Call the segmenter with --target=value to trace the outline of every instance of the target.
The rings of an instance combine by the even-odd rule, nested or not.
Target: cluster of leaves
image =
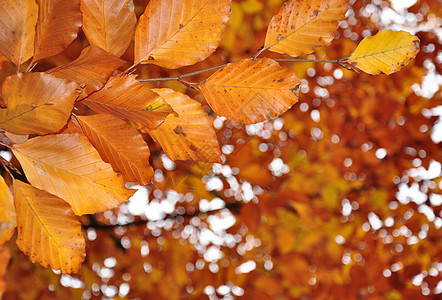
[[[189,66],[206,59],[215,51],[227,26],[231,10],[231,1],[178,1],[152,0],[145,7],[137,25],[136,6],[130,1],[3,1],[0,50],[17,68],[4,68],[0,125],[11,142],[1,144],[12,151],[17,162],[1,161],[9,174],[1,184],[0,245],[10,239],[17,225],[17,246],[33,260],[64,273],[78,272],[85,255],[85,243],[77,216],[92,214],[117,207],[134,193],[125,187],[124,181],[149,185],[155,172],[149,164],[150,150],[157,151],[152,138],[172,160],[187,160],[219,163],[223,161],[219,145],[236,144],[240,138],[233,144],[232,129],[237,129],[244,134],[244,125],[270,120],[286,112],[298,99],[301,85],[294,72],[278,64],[285,59],[257,58],[266,50],[295,57],[313,52],[315,47],[328,45],[348,9],[348,0],[288,1],[271,20],[265,34],[264,47],[249,58],[209,68],[218,71],[196,83],[186,82],[181,75],[174,78],[192,90],[200,90],[213,113],[228,118],[228,129],[217,137],[210,118],[201,104],[184,94],[168,88],[151,89],[130,73],[143,64],[171,69]],[[399,82],[400,88],[390,86],[381,79],[365,79],[346,71],[346,80],[351,84],[333,86],[329,93],[342,95],[334,108],[338,114],[324,121],[324,126],[314,138],[331,142],[309,144],[311,121],[287,115],[285,123],[286,138],[276,135],[264,139],[269,144],[281,146],[277,157],[289,162],[289,168],[297,171],[284,179],[275,181],[275,175],[263,171],[273,158],[257,150],[261,138],[256,135],[224,162],[239,169],[239,176],[254,185],[270,189],[259,197],[259,206],[252,202],[242,205],[240,214],[251,232],[257,233],[278,266],[275,277],[263,276],[254,282],[250,277],[243,285],[250,297],[278,298],[285,294],[298,296],[308,291],[307,283],[313,270],[305,256],[321,245],[320,234],[313,238],[309,233],[315,230],[323,231],[332,241],[337,232],[352,244],[352,255],[360,254],[360,238],[368,239],[353,226],[345,232],[337,219],[326,224],[330,213],[339,210],[340,199],[357,197],[359,205],[380,198],[379,210],[387,204],[390,181],[409,165],[393,169],[395,174],[366,172],[368,179],[356,179],[335,167],[351,155],[346,146],[367,143],[367,135],[355,135],[349,119],[374,127],[378,111],[365,99],[392,93],[409,85]],[[344,53],[351,56],[328,61],[346,69],[374,74],[391,74],[410,62],[419,51],[419,40],[408,33],[383,30]],[[174,256],[169,266],[156,266],[163,271],[152,278],[150,286],[161,285],[169,294],[163,298],[180,298],[181,288],[173,295],[170,286],[189,284],[180,253],[166,254],[177,248],[171,236],[166,247],[149,242],[151,262],[161,262],[160,257]],[[342,254],[336,244],[315,258],[315,262],[328,255],[335,258],[330,266],[325,261],[316,276],[327,288],[348,281],[336,263]],[[170,172],[166,181],[156,180],[156,188],[184,188],[195,185],[199,197],[204,198],[204,185],[197,176],[190,176],[192,167],[187,164],[184,176],[177,170]],[[51,57],[65,50],[76,38],[80,27],[90,45],[83,49],[79,58],[45,69]],[[372,152],[351,159],[352,174],[364,173],[364,169],[378,163]],[[379,132],[369,136],[377,146],[393,153],[403,148],[390,148],[390,140]],[[388,120],[398,115],[404,107],[398,104],[382,112],[378,120]],[[134,253],[118,256],[119,262],[138,267],[143,264]],[[239,261],[244,261],[245,256],[225,270],[227,281],[241,284],[241,278],[233,278]],[[113,249],[107,238],[95,244],[91,257],[105,255],[97,249]],[[212,275],[203,280],[194,280],[199,294],[211,282],[216,282]],[[118,58],[134,50],[133,65]],[[332,148],[334,132],[340,136],[342,148]],[[399,132],[405,140],[399,146],[416,137],[415,133]],[[437,150],[428,145],[428,157],[437,157]],[[389,99],[408,96],[407,92],[400,91]],[[9,194],[8,179],[13,184],[13,197]],[[356,95],[344,93],[349,85]],[[261,252],[261,261],[269,263],[269,259]],[[331,270],[335,270],[335,278],[327,280]],[[142,248],[143,244],[139,239],[131,242]],[[323,117],[328,106],[317,110]],[[379,259],[374,252],[366,261]],[[262,216],[266,217],[267,226],[261,227]],[[28,184],[13,177],[22,178],[21,169]],[[297,75],[307,75],[305,66]],[[151,287],[139,293],[154,292]],[[182,252],[186,253],[193,247],[184,247]],[[186,75],[200,75],[201,70]],[[366,87],[375,84],[377,91]],[[182,183],[178,187],[167,182]],[[82,270],[85,277],[90,268]],[[298,136],[291,137],[294,128]],[[318,288],[317,294],[327,292]],[[306,63],[317,62],[307,58]],[[101,226],[91,223],[90,228]],[[41,72],[30,71],[41,68]]]

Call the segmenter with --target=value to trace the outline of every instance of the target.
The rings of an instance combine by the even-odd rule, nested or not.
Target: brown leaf
[[[166,117],[173,111],[170,105],[166,102],[160,96],[144,85],[136,80],[134,76],[126,77],[114,77],[110,79],[103,89],[93,94],[82,102],[98,113],[106,114],[110,114],[118,118],[138,123],[140,128],[148,127],[153,128],[162,123]]]
[[[132,0],[81,0],[81,9],[83,16],[83,30],[89,42],[117,56],[121,56],[125,52],[133,37],[136,23],[137,21]]]
[[[15,134],[45,134],[59,131],[66,123],[78,94],[78,84],[44,73],[21,73],[8,77],[4,82],[2,88],[2,94],[7,106],[7,109],[0,109],[0,128],[4,129]]]
[[[150,152],[148,146],[139,132],[122,120],[109,115],[99,114],[90,116],[76,116],[79,122],[83,131],[90,141],[100,154],[104,161],[110,163],[115,171],[120,172],[124,175],[126,181],[134,182],[138,181],[143,185],[148,184],[153,175],[153,171],[149,163]]]
[[[77,36],[78,31],[81,25],[81,13],[79,7],[79,0],[71,0],[67,1],[63,0],[37,0],[37,4],[39,5],[38,20],[36,30],[34,55],[33,60],[34,61],[47,57],[55,55],[63,51]]]
[[[34,0],[2,0],[0,3],[0,51],[16,65],[19,65],[25,62],[32,57],[34,48],[35,27],[37,22],[38,8]]]

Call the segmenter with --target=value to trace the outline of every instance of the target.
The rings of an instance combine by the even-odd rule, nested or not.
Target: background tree
[[[249,57],[282,58],[280,52],[296,56],[311,50],[282,51],[285,39],[271,32],[286,27],[297,35],[308,34],[279,21],[282,14],[307,1],[289,1],[281,8],[282,1],[233,1],[232,13],[219,48],[209,44],[202,53],[174,51],[186,46],[167,47],[168,42],[180,43],[189,36],[161,39],[164,28],[155,36],[150,25],[152,12],[159,11],[159,1],[104,1],[81,1],[81,11],[59,4],[65,1],[17,1],[32,13],[12,12],[13,1],[2,1],[2,12],[25,20],[34,35],[19,43],[19,50],[3,42],[2,89],[3,107],[4,151],[12,140],[15,158],[2,164],[17,178],[31,183],[39,189],[18,181],[13,184],[19,234],[0,249],[0,276],[5,299],[121,297],[162,299],[243,297],[252,299],[415,298],[440,295],[441,147],[431,137],[440,100],[440,64],[437,31],[441,6],[435,1],[420,1],[404,11],[385,1],[350,1],[350,9],[340,21],[338,30],[326,38],[312,41],[312,45],[325,45],[298,61],[278,62],[296,74],[302,83],[269,59],[253,60]],[[32,232],[20,235],[23,216],[30,216],[31,200],[42,210],[34,213],[57,230],[60,226],[53,217],[63,215],[64,228],[76,234],[62,240],[73,253],[62,252],[59,267],[42,253],[28,252],[30,259],[63,271],[76,271],[83,257],[78,215],[86,237],[87,256],[78,275],[63,275],[30,262],[14,242],[25,252]],[[42,157],[54,157],[49,166],[68,161],[74,152],[105,171],[105,190],[93,190],[102,195],[90,205],[37,181],[54,171],[41,163]],[[291,100],[300,91],[300,102],[278,118],[292,103],[279,110],[276,102],[266,106],[259,96],[245,98],[244,105],[230,111],[212,99],[238,99],[225,82],[232,82],[229,73],[252,76],[258,63],[273,68],[271,74],[279,74],[275,88]],[[384,52],[393,33],[386,30],[360,44],[363,38],[388,28],[416,31],[422,51],[403,70],[388,77],[363,74],[391,73],[389,68],[371,70],[361,51]],[[27,112],[11,110],[19,94],[29,97],[37,85],[47,86],[45,97],[35,96],[28,104],[38,122],[29,127],[29,119],[19,120]],[[101,160],[107,161],[129,181],[145,184],[135,198],[114,209],[92,215],[127,200],[131,192],[124,189],[122,179]],[[229,10],[223,9],[226,1],[213,1],[219,24],[227,24]],[[310,1],[324,4],[311,13],[321,16],[342,1]],[[68,27],[51,27],[47,16],[60,16],[60,9],[73,13],[61,15]],[[16,217],[2,214],[2,239],[13,233],[7,221]],[[181,29],[191,23],[181,24],[172,13],[164,26]],[[416,39],[403,32],[407,51],[416,51]],[[132,33],[114,41],[107,33],[124,29]],[[211,75],[200,71],[240,60]],[[9,176],[5,173],[1,199],[8,199]],[[65,148],[72,153],[50,152],[51,146],[76,144]],[[397,67],[395,58],[388,64],[398,69],[413,56],[404,54]],[[404,23],[387,22],[396,12],[405,16]],[[78,184],[78,194],[96,187],[85,182]],[[68,165],[66,175],[57,175],[67,181],[78,165]],[[63,133],[83,132],[74,138],[52,133],[61,129]],[[47,38],[47,33],[59,30],[63,33],[60,39]],[[158,37],[152,45],[141,41],[144,35]],[[211,137],[212,121],[222,155]],[[164,152],[172,159],[193,159],[207,162],[172,162]],[[115,143],[106,138],[114,132],[122,133]],[[187,125],[197,123],[204,129],[193,132]],[[73,106],[76,117],[64,127]],[[139,80],[148,82],[140,85],[130,73],[135,70]],[[114,156],[113,144],[119,152],[133,154]],[[4,40],[14,40],[16,32],[11,36],[3,35]],[[141,163],[149,159],[152,169]],[[214,30],[215,40],[223,33]],[[142,131],[144,139],[134,138]],[[71,265],[63,266],[66,256]],[[4,16],[2,24],[11,24]],[[13,210],[5,206],[1,213]],[[82,31],[76,35],[82,20]]]

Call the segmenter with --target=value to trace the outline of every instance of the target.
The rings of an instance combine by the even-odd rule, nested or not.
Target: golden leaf
[[[279,115],[283,113],[298,101],[300,82],[294,73],[282,67],[275,61],[268,58],[256,60],[246,59],[234,64],[230,64],[211,75],[205,82],[200,85],[201,90],[208,103],[217,114],[235,122],[249,124],[261,122]]]
[[[364,38],[359,44],[351,56],[345,61],[355,67],[369,74],[375,75],[378,74],[386,74],[388,75],[397,71],[406,65],[416,56],[419,51],[419,39],[415,36],[407,32],[403,31],[381,30],[374,36]]]
[[[29,182],[36,187],[58,196],[70,204],[76,215],[90,214],[114,208],[126,201],[135,192],[125,188],[122,176],[115,173],[109,164],[103,162],[98,153],[89,142],[86,137],[79,134],[61,134],[37,137],[29,140],[25,144],[14,145],[13,152],[19,161]]]
[[[32,57],[34,49],[35,27],[37,22],[38,12],[38,7],[34,0],[3,0],[0,4],[0,51],[17,66],[25,62]]]
[[[132,0],[81,0],[81,10],[83,14],[83,24],[82,28],[89,42],[117,56],[121,56],[125,52],[131,41],[134,34],[135,26],[137,21]]]
[[[161,97],[146,86],[136,80],[134,76],[126,77],[112,77],[104,87],[99,91],[93,94],[82,102],[98,113],[106,114],[110,114],[118,118],[132,121],[139,124],[140,128],[148,127],[153,128],[162,123],[167,115],[173,111],[170,105],[166,102]]]
[[[134,182],[138,181],[143,185],[148,184],[153,175],[153,171],[149,163],[150,152],[148,146],[139,132],[122,120],[109,115],[100,114],[89,116],[76,116],[84,133],[100,154],[104,161],[110,163],[115,171],[120,172],[124,175],[126,181]]]
[[[338,21],[343,19],[348,8],[348,0],[290,0],[285,3],[277,14],[272,18],[267,31],[264,47],[274,52],[296,56],[313,52],[314,47],[328,45],[334,38],[334,33],[338,26]]]
[[[205,1],[195,0],[176,1],[174,0],[151,0],[147,6],[145,12],[141,17],[135,33],[135,62],[144,64],[151,63],[164,67],[172,69],[194,64],[205,59],[213,53],[220,43],[222,34],[226,27],[230,17],[231,5],[231,0],[209,0]]]
[[[79,94],[77,90],[78,86],[76,83],[61,79],[49,74],[48,73],[21,73],[10,76],[3,82],[2,91],[3,98],[7,107],[4,109],[0,109],[0,128],[4,129],[15,134],[39,134],[39,135],[56,132],[65,125],[73,107],[75,101]]]
[[[172,115],[167,116],[165,120],[161,125],[154,129],[147,131],[155,141],[159,143],[168,156],[173,160],[198,160],[208,162],[220,162],[220,151],[215,132],[212,126],[212,121],[204,111],[198,102],[181,93],[165,88],[153,90],[170,104],[178,116]]]
[[[45,267],[49,266],[53,269],[60,270],[64,273],[78,272],[85,256],[85,242],[81,230],[81,224],[76,218],[69,205],[64,201],[58,197],[47,192],[36,188],[28,184],[15,180],[14,183],[14,199],[17,212],[17,223],[18,225],[17,244],[22,251],[30,257],[31,261],[38,262]]]
[[[79,0],[72,0],[68,1],[62,0],[37,0],[39,7],[38,21],[36,26],[35,45],[34,56],[33,61],[55,55],[63,51],[77,36],[78,31],[81,25],[81,13],[79,7]]]
[[[124,64],[122,60],[98,47],[91,45],[83,50],[78,58],[70,63],[61,66],[48,71],[46,72],[60,78],[65,78],[76,82],[85,87],[83,92],[87,93],[83,97],[103,87],[113,72]]]
[[[10,192],[9,188],[2,177],[0,175],[0,246],[10,239],[13,234],[14,230],[16,226],[16,214],[12,196]]]

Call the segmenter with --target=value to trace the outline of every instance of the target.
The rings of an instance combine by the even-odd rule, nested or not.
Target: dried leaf
[[[13,234],[14,230],[16,226],[16,214],[12,196],[10,192],[9,188],[2,177],[0,175],[0,246],[10,239]]]
[[[35,28],[37,22],[38,12],[38,7],[34,0],[0,0],[0,51],[16,65],[19,65],[25,62],[32,57],[34,48]]]
[[[121,56],[125,52],[131,41],[134,34],[135,26],[137,21],[134,9],[134,5],[132,0],[81,0],[81,9],[83,16],[83,30],[89,42],[117,56]]]
[[[312,53],[315,47],[329,44],[334,38],[333,34],[336,30],[338,26],[338,21],[343,20],[348,9],[348,0],[290,0],[285,3],[277,14],[272,19],[268,28],[264,47],[274,52],[285,54],[296,57],[302,54]]]
[[[98,113],[109,114],[121,119],[128,120],[138,123],[140,128],[148,127],[153,128],[162,123],[167,115],[173,111],[170,105],[166,102],[160,96],[144,85],[136,80],[134,76],[127,77],[114,77],[110,79],[103,89],[93,94],[82,102]]]
[[[122,120],[109,115],[99,114],[90,116],[76,116],[83,131],[90,141],[100,154],[104,161],[110,163],[115,171],[120,172],[124,175],[126,181],[136,182],[137,181],[144,185],[148,184],[153,175],[153,170],[149,163],[150,152],[148,146],[139,132]]]
[[[19,135],[15,134],[5,131],[4,134],[12,143],[16,144],[20,144],[25,142],[29,139],[29,135],[28,134],[24,135]]]
[[[419,51],[419,39],[415,36],[407,32],[403,31],[381,30],[374,36],[364,38],[353,53],[346,62],[359,69],[369,74],[375,75],[380,74],[386,74],[388,75],[397,71],[406,65],[416,56]]]
[[[213,53],[220,43],[222,34],[226,27],[230,16],[231,4],[231,0],[209,0],[205,1],[195,0],[178,1],[172,0],[152,0],[148,4],[144,13],[141,17],[135,33],[135,62],[144,64],[151,63],[164,67],[172,69],[194,64],[205,59]]]
[[[153,90],[166,100],[178,115],[168,115],[163,124],[154,129],[146,131],[152,136],[155,141],[159,143],[168,156],[173,160],[198,160],[208,162],[220,162],[220,152],[218,143],[215,132],[212,126],[212,121],[204,111],[198,102],[181,93],[166,88]]]
[[[249,124],[260,122],[282,114],[294,104],[297,102],[300,88],[300,82],[294,73],[282,67],[275,61],[268,58],[257,60],[246,59],[234,64],[230,64],[214,73],[203,83],[200,86],[201,91],[211,107],[218,115],[223,116],[235,122]]]
[[[45,191],[36,188],[20,181],[16,180],[14,183],[14,197],[17,214],[18,233],[16,242],[19,247],[25,254],[29,256],[32,262],[38,262],[45,267],[49,266],[53,269],[60,270],[64,273],[78,273],[85,256],[85,242],[81,230],[81,224],[76,218],[68,204],[60,198]]]
[[[46,72],[58,77],[64,78],[78,82],[80,84],[85,86],[84,91],[86,93],[83,97],[103,87],[113,72],[124,64],[122,60],[112,54],[108,53],[100,48],[95,46],[89,46],[83,50],[78,58],[70,63],[52,69]]]
[[[58,196],[70,204],[74,213],[78,215],[95,213],[116,207],[127,200],[134,192],[125,188],[123,178],[114,172],[109,164],[103,162],[98,153],[89,142],[86,137],[79,134],[60,134],[33,138],[20,145],[14,145],[13,151],[20,163],[30,183],[36,187]]]
[[[79,94],[77,90],[78,86],[76,83],[65,80],[46,73],[21,73],[7,77],[2,86],[2,95],[7,107],[6,109],[0,109],[0,128],[4,129],[15,134],[38,134],[40,135],[59,131],[67,122],[75,101]]]
[[[33,61],[55,55],[63,51],[77,36],[78,31],[81,25],[81,13],[79,7],[79,0],[72,0],[68,1],[62,0],[37,0],[37,4],[39,5],[38,21],[36,29],[34,57]]]
[[[7,270],[8,266],[11,256],[11,254],[8,246],[4,245],[0,245],[0,299],[5,299],[1,297],[4,295],[3,294],[6,289],[6,281],[5,283],[6,275],[5,277]]]

